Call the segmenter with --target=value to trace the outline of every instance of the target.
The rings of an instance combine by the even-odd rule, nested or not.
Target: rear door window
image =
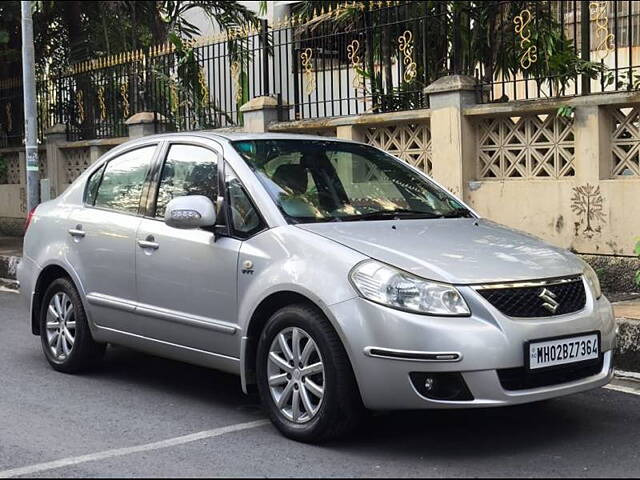
[[[138,213],[143,189],[156,147],[152,145],[129,151],[111,160],[106,166],[95,196],[95,206],[128,213]]]

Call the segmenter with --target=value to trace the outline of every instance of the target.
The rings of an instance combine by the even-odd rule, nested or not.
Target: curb
[[[619,330],[615,355],[615,365],[617,369],[635,372],[640,372],[640,320],[636,320],[624,318],[618,318],[616,319]]]
[[[19,293],[18,286],[18,284],[16,280],[10,279],[0,278],[0,292],[4,292]]]
[[[21,257],[17,256],[6,256],[0,255],[0,278],[12,280],[16,280],[16,270],[17,266],[21,259]]]
[[[640,373],[620,370],[616,370],[614,377],[610,383],[603,388],[631,394],[640,395]]]

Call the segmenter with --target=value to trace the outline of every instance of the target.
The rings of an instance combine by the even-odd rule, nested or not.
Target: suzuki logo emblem
[[[555,313],[560,304],[556,299],[557,295],[552,292],[546,288],[543,288],[538,297],[542,299],[544,302],[541,306],[552,313]]]

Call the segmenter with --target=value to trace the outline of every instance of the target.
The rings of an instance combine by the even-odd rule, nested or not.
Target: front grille
[[[505,390],[519,390],[536,388],[560,384],[578,380],[596,375],[602,371],[604,358],[601,353],[597,362],[584,365],[570,365],[558,367],[554,369],[540,372],[533,371],[529,371],[524,367],[497,370],[497,372],[500,383]]]
[[[546,317],[571,313],[578,311],[584,308],[586,301],[586,293],[581,276],[562,283],[548,284],[533,286],[521,286],[493,288],[485,287],[477,290],[481,295],[503,314],[512,317]],[[543,306],[547,301],[540,296],[545,288],[549,293],[546,298],[552,298],[558,304],[555,311],[549,310]]]

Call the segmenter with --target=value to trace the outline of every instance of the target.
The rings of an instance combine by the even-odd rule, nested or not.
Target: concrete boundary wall
[[[64,126],[58,125],[51,128],[47,133],[46,141],[39,148],[40,178],[49,180],[50,198],[54,198],[66,189],[69,184],[87,167],[110,149],[128,140],[128,137],[70,142],[66,141],[66,136]],[[0,156],[9,166],[8,173],[0,177],[0,234],[21,236],[26,214],[26,179],[24,155],[24,148],[0,148]]]
[[[26,214],[26,198],[25,181],[26,173],[24,148],[14,147],[0,149],[0,161],[2,165],[0,169],[0,234],[5,233],[10,235],[19,234],[22,228],[24,218]],[[47,176],[47,160],[46,149],[43,144],[39,149],[40,172],[42,176]]]

